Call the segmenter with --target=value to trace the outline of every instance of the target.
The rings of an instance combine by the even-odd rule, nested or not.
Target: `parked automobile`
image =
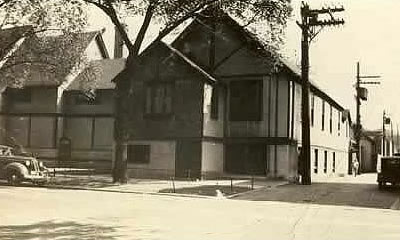
[[[4,145],[0,145],[0,179],[5,179],[11,184],[16,185],[22,182],[31,182],[35,184],[43,183],[47,181],[47,170],[43,164],[43,162],[39,162],[31,153],[21,152],[13,148]]]
[[[383,188],[387,183],[391,183],[391,185],[395,185],[400,184],[400,156],[378,156],[377,167],[378,176],[377,180],[379,187],[379,188]]]

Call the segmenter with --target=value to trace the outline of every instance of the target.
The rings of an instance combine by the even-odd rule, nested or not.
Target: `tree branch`
[[[139,54],[140,48],[143,42],[145,36],[150,24],[151,20],[153,16],[154,10],[154,5],[150,4],[147,9],[146,12],[143,22],[139,31],[136,37],[132,50],[132,54],[135,56],[137,56]]]
[[[205,8],[218,1],[220,0],[208,0],[206,1],[205,1],[201,4],[190,11],[185,15],[176,21],[171,24],[172,25],[167,26],[161,31],[157,37],[154,42],[157,42],[161,40],[172,31],[181,24],[192,17],[196,15],[199,11],[204,9]]]
[[[5,0],[1,2],[0,3],[0,8],[4,7],[4,6],[10,2],[12,1],[10,0]]]
[[[117,29],[122,39],[127,47],[130,54],[133,49],[133,45],[132,42],[129,37],[123,23],[120,21],[114,8],[110,1],[105,1],[107,2],[102,4],[100,1],[90,0],[83,0],[86,2],[94,5],[103,11],[111,20],[114,25]]]

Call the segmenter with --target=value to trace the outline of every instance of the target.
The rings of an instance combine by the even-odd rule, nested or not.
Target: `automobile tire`
[[[381,190],[385,188],[386,183],[384,182],[378,182],[378,188]]]
[[[14,170],[12,170],[7,173],[7,180],[9,184],[14,185],[19,185],[21,183],[22,179],[22,177],[20,173]]]

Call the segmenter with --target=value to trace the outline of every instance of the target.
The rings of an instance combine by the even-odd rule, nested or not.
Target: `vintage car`
[[[43,183],[47,181],[47,171],[42,162],[39,162],[32,154],[23,152],[19,152],[15,149],[4,145],[0,145],[0,179],[6,179],[10,184],[15,185],[19,184],[22,182],[31,182],[35,184]]]
[[[400,184],[400,156],[397,155],[399,154],[395,154],[395,156],[378,156],[377,167],[377,171],[378,175],[377,180],[379,188],[381,189],[385,187],[387,183],[391,183],[391,185],[396,185]]]

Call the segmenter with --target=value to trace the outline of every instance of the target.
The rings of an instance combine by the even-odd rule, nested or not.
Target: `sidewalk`
[[[376,174],[363,174],[356,177],[352,176],[339,177],[335,178],[313,178],[312,185],[304,185],[288,184],[269,189],[265,187],[259,191],[250,192],[234,198],[239,200],[258,201],[274,201],[291,203],[325,205],[350,206],[373,208],[388,209],[396,210],[400,209],[400,188],[391,187],[383,191],[379,189],[376,180]]]
[[[243,193],[262,189],[274,187],[288,183],[286,181],[268,180],[258,178],[253,181],[249,179],[215,180],[199,180],[195,181],[187,180],[174,180],[140,179],[129,179],[127,184],[112,183],[112,178],[108,175],[88,175],[84,176],[80,175],[61,175],[51,178],[49,183],[44,187],[62,189],[71,189],[127,193],[165,195],[199,197],[205,198],[224,197],[234,197],[239,196]]]

